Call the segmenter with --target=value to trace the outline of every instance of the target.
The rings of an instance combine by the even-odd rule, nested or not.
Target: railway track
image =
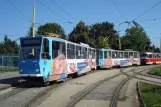
[[[60,87],[62,86],[59,84],[53,84],[55,85],[44,87],[40,87],[22,88],[15,88],[11,91],[7,93],[0,95],[0,101],[1,107],[4,107],[12,105],[13,106],[11,107],[17,107],[19,106],[24,107],[28,107],[35,103],[35,101],[39,100],[39,98],[45,95],[55,88],[59,86]],[[131,68],[129,72],[131,72],[135,73],[133,75],[129,75],[127,74],[128,72],[124,72],[125,68],[120,69],[120,73],[111,77],[106,78],[103,80],[99,81],[91,86],[91,87],[78,97],[69,104],[68,107],[72,107],[76,104],[82,99],[89,93],[97,87],[102,84],[106,81],[108,81],[117,77],[121,75],[125,75],[128,77],[123,80],[119,84],[114,93],[111,102],[111,106],[109,107],[115,107],[113,106],[117,104],[117,98],[119,91],[119,90],[124,84],[125,83],[131,78],[133,78],[142,71],[145,70],[149,69],[149,67],[147,66],[144,67],[140,66],[136,68]],[[16,102],[20,102],[16,105],[14,105],[10,104],[12,103],[14,98],[17,98],[18,101]],[[93,72],[91,73],[95,73],[97,72]],[[24,99],[29,98],[26,100]],[[152,67],[154,66],[149,66]],[[150,81],[153,82],[155,81]],[[27,95],[25,94],[28,93]],[[22,97],[25,96],[27,97]],[[136,71],[138,72],[135,72]],[[18,98],[19,97],[21,98]]]
[[[73,107],[77,104],[83,99],[87,99],[85,98],[90,95],[87,94],[92,93],[92,91],[98,87],[102,84],[121,75],[125,75],[128,77],[124,79],[119,83],[119,84],[116,88],[115,86],[115,90],[111,99],[110,106],[111,107],[115,107],[117,104],[117,98],[120,90],[125,83],[130,79],[134,77],[135,77],[135,75],[139,74],[139,73],[149,69],[150,68],[154,66],[145,66],[145,67],[140,66],[136,68],[130,68],[132,69],[128,68],[130,69],[126,72],[123,71],[127,68],[122,68],[121,67],[120,72],[119,74],[114,76],[110,78],[107,78],[103,80],[98,82],[91,87],[82,94],[76,98],[67,105],[67,107]],[[128,73],[131,72],[134,74],[130,75],[126,73]]]

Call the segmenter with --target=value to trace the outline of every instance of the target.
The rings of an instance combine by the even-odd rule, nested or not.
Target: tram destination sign
[[[33,39],[21,39],[21,46],[40,46],[41,44],[42,39],[40,38],[35,38]]]

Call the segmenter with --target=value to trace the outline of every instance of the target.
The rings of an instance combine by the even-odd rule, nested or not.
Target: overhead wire
[[[137,20],[140,22],[152,21],[161,20],[161,18],[155,18],[151,19],[147,19],[143,20]]]
[[[53,13],[59,16],[60,16],[60,15],[50,8],[48,7],[38,0],[36,0],[36,1],[47,9],[51,11]]]
[[[137,20],[139,18],[151,10],[157,6],[161,3],[161,1],[160,1],[154,5],[144,12],[135,18],[134,19],[133,21]]]
[[[59,8],[70,17],[74,20],[78,22],[78,20],[65,10],[52,0],[50,0],[51,2]]]
[[[6,1],[13,6],[19,13],[20,14],[25,18],[25,20],[29,21],[31,24],[31,20],[28,20],[24,14],[15,6],[17,5],[15,5],[9,0]]]
[[[123,18],[126,20],[125,16],[123,14],[117,5],[113,0],[111,0],[111,1],[117,9]]]

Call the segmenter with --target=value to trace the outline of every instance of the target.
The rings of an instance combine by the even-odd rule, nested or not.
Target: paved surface
[[[117,107],[139,107],[138,96],[137,98],[136,84],[138,80],[134,79],[132,79],[121,89],[120,94],[123,95],[124,93],[124,99],[123,99],[120,101],[118,101]],[[125,88],[126,86],[126,90]],[[123,97],[122,95],[121,97]]]
[[[106,107],[110,106],[110,101],[112,98],[113,94],[115,90],[122,80],[123,80],[127,77],[124,75],[120,75],[115,78],[105,82],[96,88],[83,98],[83,100],[82,100],[75,105],[75,107],[93,107],[94,104],[95,106],[96,107]],[[98,105],[99,104],[101,105]]]
[[[18,72],[7,72],[5,73],[0,73],[0,88],[2,88],[2,87],[7,85],[10,86],[18,82],[19,78],[20,80]]]
[[[18,93],[5,99],[0,100],[0,107],[21,107],[36,96],[36,95],[40,93],[47,88],[45,87],[35,87],[31,88],[25,88],[25,90]]]
[[[85,90],[91,86],[93,84],[108,77],[114,76],[115,75],[119,73],[119,69],[115,69],[113,70],[102,70],[98,72],[89,74],[81,77],[81,78],[74,79],[66,83],[62,86],[57,89],[55,89],[51,95],[43,102],[38,106],[40,107],[66,107],[70,101],[71,101],[77,96],[81,94],[83,90]],[[100,102],[96,102],[96,105],[100,105],[100,103],[104,105],[109,103],[107,101],[105,101]],[[90,101],[87,101],[92,104],[93,104],[93,100],[91,103],[91,99]],[[94,107],[96,106],[91,106]]]

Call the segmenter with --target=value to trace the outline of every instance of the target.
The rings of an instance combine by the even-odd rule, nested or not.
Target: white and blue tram
[[[136,65],[140,65],[140,55],[138,51],[126,50],[120,50],[104,49],[98,49],[97,52],[97,63],[100,68],[109,68],[118,66],[120,67],[129,66]]]
[[[20,52],[19,71],[19,75],[23,78],[28,80],[35,79],[42,80],[43,82],[47,82],[57,80],[62,80],[66,78],[71,75],[77,75],[88,72],[89,71],[93,69],[96,69],[96,49],[89,47],[89,45],[83,43],[79,44],[73,43],[62,39],[51,37],[39,36],[35,36],[37,37],[24,37],[20,38]]]

